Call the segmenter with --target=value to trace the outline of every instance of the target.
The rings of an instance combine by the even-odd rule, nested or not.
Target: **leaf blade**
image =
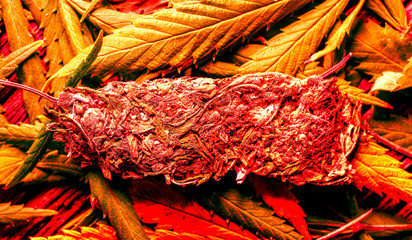
[[[353,53],[353,58],[361,63],[355,68],[373,76],[379,76],[382,72],[387,71],[401,72],[407,63],[407,59],[412,56],[412,45],[410,41],[405,38],[401,38],[399,33],[387,26],[384,29],[372,21],[360,24],[355,31],[351,32],[352,39],[352,43],[349,47],[349,51]],[[371,39],[376,39],[376,41],[371,41]]]
[[[238,226],[232,223],[227,222],[219,216],[212,214],[195,202],[192,202],[179,192],[174,190],[169,186],[163,183],[155,181],[143,180],[132,182],[129,190],[129,194],[132,198],[133,204],[139,216],[141,216],[143,222],[150,224],[156,224],[156,229],[159,230],[163,229],[170,230],[180,233],[185,233],[203,237],[212,236],[221,239],[240,239],[244,240],[257,239],[257,237],[247,231],[243,230]]]
[[[43,40],[39,40],[20,48],[17,50],[13,52],[3,59],[0,58],[0,78],[4,78],[8,76],[16,69],[18,64],[19,64],[29,57],[31,55],[36,52],[39,47],[43,44]]]
[[[298,239],[301,237],[298,233],[294,231],[293,227],[286,225],[283,220],[273,216],[273,212],[268,209],[262,207],[259,203],[255,202],[244,196],[234,189],[230,189],[222,193],[212,192],[207,196],[199,196],[198,200],[210,209],[223,216],[227,217],[237,223],[242,224],[247,228],[253,231],[262,233],[265,237],[281,239]]]
[[[139,218],[134,210],[129,198],[126,194],[119,189],[115,188],[104,179],[99,173],[93,172],[89,172],[86,176],[90,184],[90,187],[93,197],[97,199],[102,209],[108,216],[113,227],[119,235],[121,239],[147,239]]]
[[[385,154],[388,150],[372,142],[368,142],[359,144],[359,148],[356,152],[352,161],[352,165],[356,171],[354,178],[354,185],[361,189],[364,186],[380,195],[384,193],[396,201],[403,200],[409,203],[412,199],[412,174],[400,168],[401,163],[397,160]]]
[[[29,31],[31,28],[29,23],[25,16],[21,2],[16,0],[1,0],[0,4],[3,11],[4,22],[6,29],[11,51],[16,51],[22,47],[26,46],[34,42],[33,36]],[[22,84],[41,90],[41,86],[47,81],[44,75],[45,70],[38,55],[31,55],[18,70],[17,73]],[[38,96],[34,94],[24,91],[23,93],[24,101],[24,105],[31,121],[33,123],[37,116],[43,114],[43,106],[48,103],[42,99],[42,105],[38,104]]]
[[[402,147],[412,151],[412,117],[408,116],[407,118],[399,116],[393,115],[387,120],[378,120],[372,119],[368,120],[369,125],[373,131],[390,141]]]
[[[11,187],[16,185],[32,171],[35,167],[40,158],[46,150],[49,143],[53,137],[51,133],[46,131],[46,127],[43,126],[38,135],[36,139],[33,143],[30,148],[27,152],[27,156],[25,157],[24,161],[17,171],[13,177],[6,185],[6,187]]]
[[[348,1],[329,0],[323,3],[318,6],[313,10],[302,15],[298,21],[284,28],[282,33],[275,36],[268,41],[268,46],[263,48],[252,56],[252,60],[242,65],[239,70],[241,74],[256,72],[280,72],[290,75],[294,75],[297,71],[300,65],[304,63],[320,44],[322,39],[331,28],[339,15],[344,9]]]
[[[134,25],[121,28],[111,35],[104,37],[102,50],[89,72],[95,74],[104,74],[110,71],[124,70],[129,71],[136,71],[146,69],[150,71],[157,70],[169,66],[173,69],[178,67],[190,58],[195,63],[208,56],[218,53],[242,38],[246,38],[266,24],[270,24],[283,17],[292,9],[296,9],[308,1],[297,1],[293,6],[294,0],[285,0],[273,3],[272,1],[264,0],[259,2],[236,0],[238,4],[223,2],[218,4],[213,2],[190,2],[177,3],[170,9],[160,10],[150,16],[146,16],[135,20]],[[57,76],[63,76],[75,69],[83,57],[81,53],[60,71]],[[255,23],[253,16],[260,16]],[[286,4],[288,8],[281,8]],[[185,21],[190,17],[191,21]]]
[[[355,20],[357,14],[359,13],[365,2],[365,0],[361,0],[355,8],[345,20],[344,20],[342,24],[333,34],[326,42],[326,46],[323,50],[319,51],[311,56],[308,61],[315,61],[336,49],[340,49],[339,48],[347,34],[349,34],[350,30],[352,27]]]
[[[11,224],[15,222],[22,221],[27,221],[32,218],[39,217],[45,217],[54,215],[58,214],[58,212],[54,210],[46,209],[35,209],[27,207],[23,207],[23,205],[11,205],[9,201],[8,203],[0,203],[0,223],[7,224]]]
[[[141,16],[139,14],[129,13],[124,13],[120,12],[115,9],[110,5],[104,5],[102,6],[97,6],[92,12],[88,13],[87,17],[92,24],[98,28],[102,29],[105,33],[109,34],[113,34],[114,30],[125,26],[132,25],[132,21],[136,19]],[[87,11],[90,7],[91,3],[85,1],[79,0],[68,0],[71,6],[80,14],[84,16]]]

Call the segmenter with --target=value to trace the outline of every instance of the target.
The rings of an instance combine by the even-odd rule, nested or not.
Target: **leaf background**
[[[336,74],[341,78],[352,74],[369,79],[381,75],[383,70],[403,72],[405,76],[409,76],[411,53],[411,44],[408,38],[401,38],[399,32],[405,26],[404,13],[399,1],[368,0],[358,14],[348,15],[359,2],[330,0],[324,1],[234,1],[233,5],[225,1],[174,1],[170,9],[159,11],[152,15],[142,16],[135,13],[148,12],[160,5],[159,1],[147,2],[147,7],[130,14],[122,13],[103,1],[97,4],[81,24],[78,20],[92,4],[79,0],[50,0],[40,7],[37,0],[24,0],[24,6],[28,6],[36,22],[41,23],[45,40],[43,52],[46,50],[47,78],[58,72],[62,79],[55,79],[48,91],[57,93],[73,69],[78,69],[85,56],[91,54],[91,45],[100,29],[104,30],[103,50],[89,73],[106,76],[102,80],[148,78],[162,74],[173,77],[200,73],[204,76],[232,76],[249,71],[283,71],[302,77],[320,73],[337,62],[349,51],[355,53],[346,68]],[[91,211],[87,198],[91,190],[74,194],[82,198],[75,204],[71,201],[73,193],[68,193],[57,199],[41,192],[35,194],[26,189],[24,193],[12,194],[5,190],[0,193],[1,202],[22,202],[34,196],[45,195],[57,203],[63,202],[71,209],[62,209],[60,214],[47,223],[47,230],[39,230],[38,234],[51,234],[66,222],[68,228],[110,221],[125,238],[145,234],[154,238],[178,238],[197,239],[207,237],[213,239],[224,239],[233,236],[251,239],[276,236],[292,239],[301,237],[285,219],[301,222],[319,215],[325,218],[321,231],[316,231],[316,225],[308,220],[309,231],[313,238],[323,235],[337,228],[336,222],[343,224],[355,215],[357,203],[366,208],[375,205],[369,203],[370,192],[355,190],[349,186],[338,186],[320,191],[312,191],[317,187],[307,186],[292,189],[299,201],[299,206],[289,194],[287,198],[290,203],[302,208],[309,217],[305,219],[302,213],[291,216],[281,211],[286,205],[272,203],[266,199],[267,204],[274,207],[275,211],[265,206],[251,191],[243,193],[243,186],[233,186],[233,175],[219,182],[222,187],[199,193],[195,196],[186,193],[193,189],[181,189],[163,185],[156,180],[140,182],[145,185],[129,187],[132,202],[121,192],[125,186],[115,185],[114,190],[100,178],[93,176],[92,205],[97,208]],[[392,157],[387,157],[387,150],[370,142],[361,144],[351,158],[356,169],[355,184],[396,200],[410,201],[411,191],[410,173],[401,168],[408,165],[408,159],[403,159],[403,164]],[[60,189],[53,184],[61,184],[69,188],[78,186],[85,173],[69,159],[65,159],[57,153],[50,153],[51,149],[62,148],[51,143],[44,157],[22,183],[8,190],[17,191],[28,184],[52,183],[57,196]],[[27,150],[39,129],[33,121],[30,125],[6,125],[0,129],[0,140],[14,146],[2,145],[3,163],[0,174],[9,178],[26,155],[20,149]],[[393,116],[390,121],[370,120],[369,125],[381,135],[410,150],[410,122],[409,117]],[[347,82],[339,80],[339,90],[366,104],[389,107],[388,103],[368,93],[368,87],[346,78]],[[339,35],[337,48],[310,64],[303,65],[310,56],[326,47],[326,43],[335,34]],[[385,19],[389,25],[362,22],[365,12],[372,11],[380,18]],[[135,210],[143,216],[143,231],[134,215],[131,223],[120,216],[134,214]],[[15,236],[30,236],[30,227],[41,221],[36,219]],[[392,209],[386,211],[411,218],[411,210],[405,206],[400,213]],[[372,4],[379,4],[391,15],[391,19],[372,8]],[[0,234],[16,233],[11,226],[0,226]],[[87,76],[82,83],[95,87],[102,83],[93,81]],[[111,2],[116,6],[138,6],[130,2]],[[211,228],[198,230],[192,226],[203,226],[206,221]],[[136,225],[139,233],[121,226]],[[13,52],[16,57],[24,48],[20,47]],[[11,33],[0,22],[1,31]],[[312,209],[308,203],[311,199],[316,203]],[[300,11],[295,11],[306,4],[315,6],[308,6]],[[339,197],[330,196],[331,192],[337,193]],[[0,0],[2,4],[15,1]],[[36,187],[44,189],[44,185],[32,185]],[[11,108],[6,102],[6,113]],[[299,193],[309,191],[304,197]],[[285,21],[277,24],[285,16]],[[291,193],[283,189],[283,194]],[[111,215],[104,219],[102,215]],[[352,214],[347,214],[349,207]]]

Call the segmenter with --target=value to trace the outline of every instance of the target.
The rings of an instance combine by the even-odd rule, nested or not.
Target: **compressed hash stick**
[[[263,73],[220,79],[184,77],[173,79],[164,78],[137,84],[133,82],[112,82],[98,90],[86,88],[68,88],[58,96],[57,109],[48,109],[48,115],[55,121],[48,125],[48,130],[53,131],[56,139],[66,142],[66,151],[73,157],[79,157],[83,166],[98,165],[106,178],[111,178],[113,173],[126,178],[142,178],[147,176],[164,175],[166,182],[182,185],[203,183],[211,178],[218,180],[231,170],[237,171],[237,182],[242,182],[248,173],[279,178],[297,185],[308,183],[327,185],[348,182],[351,178],[351,166],[346,157],[355,146],[359,134],[360,124],[360,103],[354,102],[339,92],[336,86],[336,79],[324,79],[320,76],[315,76],[302,80],[278,73]]]

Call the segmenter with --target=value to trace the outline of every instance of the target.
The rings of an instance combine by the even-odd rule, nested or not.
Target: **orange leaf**
[[[273,209],[278,216],[286,219],[291,222],[298,232],[303,236],[305,240],[311,239],[310,235],[307,228],[307,224],[305,220],[306,215],[303,210],[298,204],[298,201],[286,184],[279,182],[273,181],[269,184],[261,177],[254,175],[250,175],[249,179],[252,184],[255,191],[258,196],[260,195],[265,203]]]
[[[163,183],[146,180],[130,181],[131,188],[129,190],[129,194],[136,212],[144,223],[153,224],[157,224],[155,228],[158,229],[172,230],[178,233],[185,233],[204,236],[211,236],[224,239],[240,239],[238,240],[258,239],[255,235],[245,230],[243,230],[232,222],[228,223],[223,219],[217,215],[213,215],[196,202],[191,202],[180,193]]]
[[[380,195],[384,193],[396,201],[400,199],[408,202],[412,202],[412,174],[400,168],[401,164],[402,163],[386,154],[387,150],[375,143],[371,142],[367,142],[365,143],[360,143],[352,161],[353,168],[357,171],[354,175],[354,185],[361,189],[364,186]]]

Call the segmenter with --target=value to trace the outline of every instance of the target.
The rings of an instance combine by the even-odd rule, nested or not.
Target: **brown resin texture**
[[[48,129],[54,132],[55,138],[66,142],[66,149],[70,156],[80,158],[83,166],[96,165],[100,166],[104,176],[110,179],[114,173],[126,178],[142,178],[147,176],[164,175],[166,182],[182,185],[203,183],[211,178],[218,180],[231,170],[237,171],[237,181],[241,183],[249,173],[278,178],[297,185],[308,183],[327,185],[348,182],[351,178],[351,166],[346,158],[356,144],[360,126],[360,103],[354,102],[337,90],[335,79],[325,79],[315,76],[302,80],[278,73],[263,73],[220,79],[184,77],[173,79],[159,79],[138,84],[134,82],[113,82],[98,90],[86,88],[69,88],[60,94],[58,102],[59,110],[48,110],[48,114],[55,122],[49,124]]]

